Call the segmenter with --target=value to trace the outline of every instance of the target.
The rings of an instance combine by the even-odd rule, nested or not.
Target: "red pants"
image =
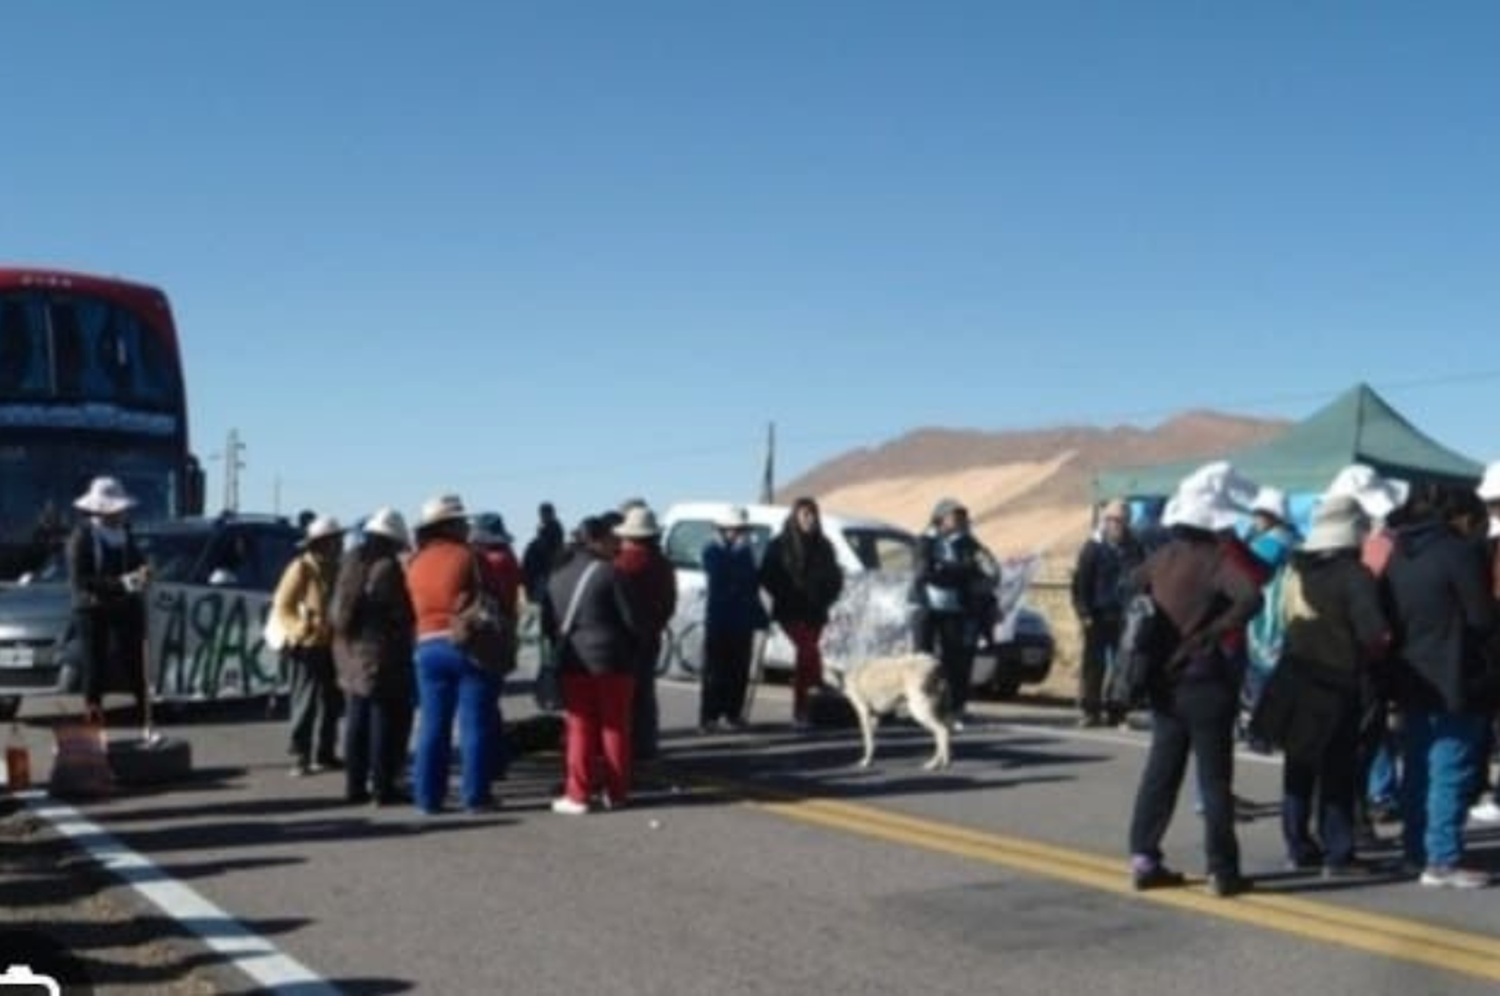
[[[795,718],[805,719],[808,699],[810,690],[820,686],[823,680],[823,664],[819,643],[823,627],[817,624],[805,623],[785,623],[782,628],[795,648],[795,664],[793,678],[793,709]]]
[[[614,806],[627,802],[631,781],[632,753],[632,703],[635,678],[629,674],[593,675],[569,672],[562,675],[566,738],[565,757],[565,795],[572,800],[585,803],[601,787],[595,784],[596,758],[603,757],[603,788]]]

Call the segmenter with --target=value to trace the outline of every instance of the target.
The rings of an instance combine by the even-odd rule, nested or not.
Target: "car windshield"
[[[191,582],[208,537],[208,533],[180,530],[138,532],[136,539],[152,571],[152,579],[156,581],[178,583]]]
[[[718,530],[710,520],[682,520],[672,526],[665,542],[664,552],[673,565],[680,569],[701,569],[703,549],[718,536]],[[770,528],[763,525],[751,525],[749,529],[752,546],[758,563],[771,536]]]
[[[864,568],[873,571],[909,571],[913,569],[916,541],[911,535],[900,531],[861,527],[848,527],[843,530],[844,538]]]

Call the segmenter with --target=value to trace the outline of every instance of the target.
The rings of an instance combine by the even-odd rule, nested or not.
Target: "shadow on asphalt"
[[[224,851],[255,847],[323,844],[346,845],[356,841],[494,829],[516,821],[486,816],[418,817],[413,809],[402,812],[408,819],[398,822],[353,817],[294,821],[272,821],[244,819],[214,821],[215,807],[207,805],[201,814],[210,819],[139,830],[126,829],[115,831],[121,840],[133,848],[148,854],[183,851]]]

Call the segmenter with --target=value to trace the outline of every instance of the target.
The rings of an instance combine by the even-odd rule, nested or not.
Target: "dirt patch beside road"
[[[179,925],[145,906],[78,847],[60,835],[11,796],[0,796],[0,932],[8,936],[29,935],[64,951],[91,984],[94,993],[164,993],[176,996],[207,996],[235,991],[209,969],[216,957],[190,940]],[[3,951],[3,964],[23,962],[30,953]]]

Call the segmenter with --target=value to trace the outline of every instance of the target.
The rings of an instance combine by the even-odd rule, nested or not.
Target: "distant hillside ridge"
[[[778,497],[786,501],[803,494],[814,495],[830,511],[873,516],[916,530],[923,527],[932,504],[944,496],[956,497],[968,506],[980,537],[997,552],[1006,555],[1040,552],[1051,558],[1070,558],[1087,533],[1094,475],[1102,469],[1213,457],[1276,437],[1290,422],[1193,410],[1170,418],[1153,428],[1069,426],[1025,431],[989,431],[919,428],[874,448],[860,448],[834,457],[814,467],[779,490]]]

